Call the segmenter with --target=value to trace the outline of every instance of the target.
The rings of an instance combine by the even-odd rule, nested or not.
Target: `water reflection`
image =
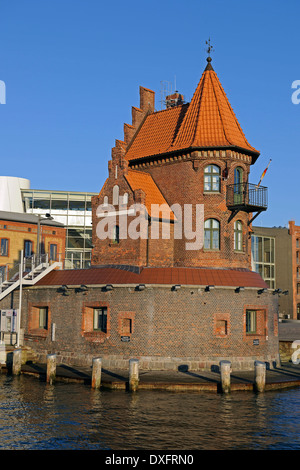
[[[257,395],[251,392],[237,392],[227,395],[211,393],[180,393],[141,391],[133,394],[122,391],[106,391],[92,390],[89,386],[72,384],[57,384],[52,386],[26,376],[12,377],[2,375],[0,379],[0,449],[57,449],[172,450],[275,449],[298,449],[300,445],[299,433],[300,413],[300,388]]]

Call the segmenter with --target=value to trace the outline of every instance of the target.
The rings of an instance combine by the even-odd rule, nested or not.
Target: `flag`
[[[262,174],[259,182],[257,186],[256,184],[256,188],[258,188],[260,186],[261,182],[265,175],[270,164],[272,160],[270,158],[270,160],[267,166],[263,172]]]

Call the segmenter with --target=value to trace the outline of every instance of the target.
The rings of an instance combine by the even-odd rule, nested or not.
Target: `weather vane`
[[[206,40],[207,47],[208,46],[206,50],[206,51],[210,57],[210,53],[213,51],[213,47],[210,42],[210,37],[207,42]]]

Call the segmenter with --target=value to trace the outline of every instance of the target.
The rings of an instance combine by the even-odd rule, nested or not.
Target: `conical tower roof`
[[[231,106],[220,82],[211,64],[211,57],[207,58],[208,63],[206,68],[202,75],[176,137],[172,145],[172,150],[195,147],[199,148],[208,147],[236,147],[259,154],[259,151],[252,147],[247,140]]]
[[[207,57],[208,63],[203,73],[190,103],[147,114],[144,120],[126,150],[125,157],[130,161],[174,152],[189,151],[199,149],[231,148],[250,153],[254,164],[260,152],[249,144],[230,104],[222,86],[211,64],[211,58]]]

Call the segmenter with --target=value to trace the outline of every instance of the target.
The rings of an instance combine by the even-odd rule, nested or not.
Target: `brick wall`
[[[300,309],[300,226],[296,226],[294,221],[289,221],[289,233],[292,238],[292,279],[293,287],[292,291],[293,299],[293,314],[292,319],[300,319],[300,315],[297,314],[299,304],[299,311]]]
[[[148,245],[142,240],[123,240],[118,247],[112,246],[108,240],[101,241],[97,236],[96,227],[99,220],[96,215],[97,206],[103,203],[105,196],[112,205],[113,197],[113,189],[115,185],[119,185],[120,195],[128,194],[128,207],[135,203],[144,203],[146,195],[139,191],[132,192],[124,177],[128,170],[128,165],[124,158],[124,149],[119,142],[112,152],[112,159],[109,163],[109,176],[98,197],[93,197],[93,251],[92,264],[126,264],[146,266],[195,266],[251,268],[251,243],[248,222],[250,218],[249,214],[241,211],[228,223],[231,214],[226,205],[226,185],[234,183],[234,170],[237,166],[243,169],[244,181],[248,180],[251,159],[249,156],[229,151],[224,152],[208,151],[201,151],[190,154],[153,159],[147,163],[131,164],[132,168],[139,171],[150,173],[170,207],[178,203],[184,212],[184,204],[193,205],[193,224],[191,228],[194,232],[196,227],[195,206],[204,205],[204,219],[217,219],[220,225],[220,250],[194,249],[186,250],[186,243],[192,241],[185,238],[184,225],[182,231],[183,239],[175,239],[172,235],[168,243],[163,239],[151,241],[151,252]],[[221,176],[226,168],[228,173],[227,179],[221,178],[220,192],[212,193],[204,192],[204,168],[211,164],[215,164],[220,168]],[[243,230],[242,251],[234,251],[234,224],[237,220],[241,221]],[[196,229],[203,231],[203,224]],[[174,233],[174,224],[172,223],[171,232]],[[128,225],[132,221],[129,216]]]
[[[104,367],[127,368],[129,358],[140,358],[141,368],[165,369],[169,368],[176,369],[179,365],[186,364],[194,370],[208,369],[213,365],[217,365],[221,359],[231,360],[234,368],[252,369],[255,360],[268,361],[272,367],[272,361],[279,361],[278,334],[276,315],[277,304],[275,296],[267,293],[258,295],[256,289],[247,289],[236,294],[233,288],[216,288],[210,292],[205,292],[203,288],[183,286],[179,291],[172,291],[170,286],[147,286],[144,291],[136,291],[134,286],[114,287],[113,291],[103,292],[101,287],[90,287],[86,294],[75,292],[75,288],[70,288],[70,295],[65,296],[55,288],[38,287],[24,288],[21,324],[25,334],[25,345],[29,346],[39,354],[40,360],[45,360],[47,354],[56,352],[59,361],[72,364],[90,365],[93,357],[102,356]],[[246,335],[245,312],[248,307],[262,312],[262,322],[256,334]],[[93,307],[107,306],[107,332],[94,331],[92,324]],[[36,320],[32,317],[40,305],[49,307],[51,314],[47,330],[38,330]],[[1,301],[1,308],[11,308],[11,297]],[[55,341],[51,340],[51,323],[56,325]],[[14,308],[18,308],[18,296],[15,292],[13,300]],[[122,341],[122,336],[130,337],[130,341]]]
[[[5,238],[9,240],[8,251],[8,256],[0,256],[0,266],[8,265],[10,270],[15,264],[20,262],[20,256],[21,250],[24,250],[24,244],[25,240],[31,241],[33,253],[36,253],[37,245],[37,225],[33,224],[4,220],[0,220],[0,239]],[[57,244],[57,254],[60,254],[62,261],[64,258],[66,233],[65,228],[50,226],[43,224],[41,226],[41,243],[44,248],[45,253],[50,253],[50,244]]]

